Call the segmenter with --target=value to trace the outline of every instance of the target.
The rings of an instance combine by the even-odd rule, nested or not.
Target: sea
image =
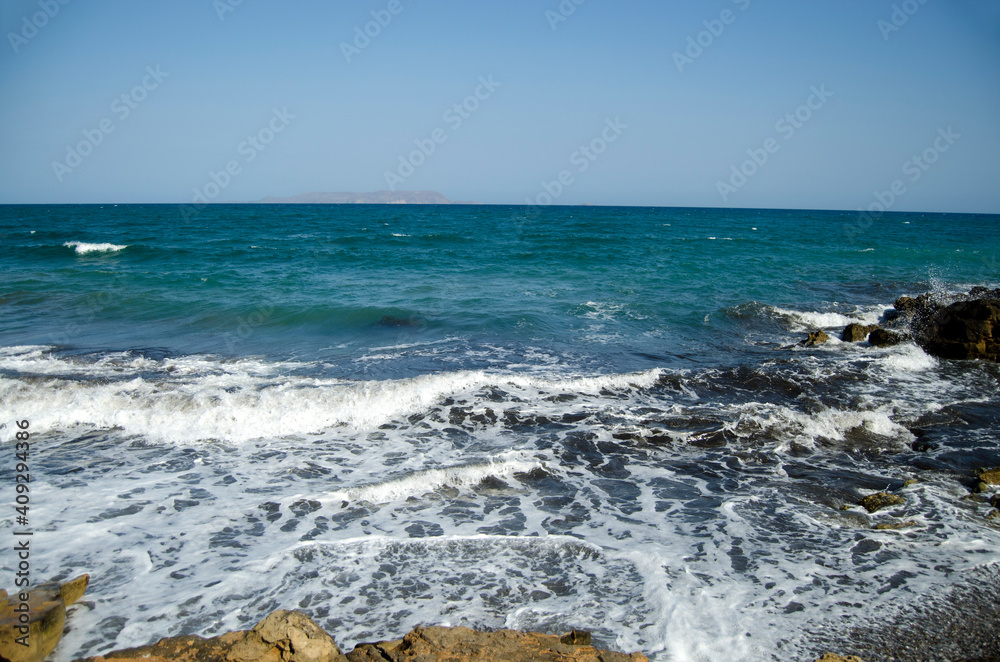
[[[646,653],[653,661],[809,660],[846,626],[891,620],[906,606],[939,599],[971,572],[1000,563],[1000,525],[985,498],[971,496],[976,468],[1000,465],[1000,371],[997,364],[934,359],[911,341],[885,348],[839,341],[845,324],[879,322],[900,295],[951,298],[975,286],[1000,287],[1000,216],[676,208],[448,205],[2,205],[0,214],[0,587],[14,588],[17,534],[29,531],[31,584],[89,573],[92,581],[52,659],[61,662],[183,634],[212,635],[250,627],[276,608],[302,610],[349,650],[358,642],[398,638],[419,624],[561,632],[589,629],[597,646]],[[881,490],[903,497],[901,504],[869,514],[857,501]],[[15,481],[21,469],[30,470],[29,512],[18,521]],[[26,425],[31,448],[26,463],[15,457],[15,436]],[[800,345],[816,329],[831,335],[825,345]]]

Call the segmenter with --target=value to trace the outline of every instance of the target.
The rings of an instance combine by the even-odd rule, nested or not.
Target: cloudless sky
[[[0,203],[187,202],[216,179],[216,201],[245,201],[323,191],[437,190],[452,199],[496,203],[546,202],[546,187],[557,204],[858,209],[882,200],[893,211],[1000,212],[1000,1],[988,0],[582,0],[352,0],[0,0]],[[377,16],[389,21],[347,58],[342,49]],[[675,54],[687,51],[691,40],[704,43],[679,68]],[[833,95],[806,106],[814,88]],[[457,127],[455,103],[472,108]],[[411,157],[420,140],[428,152],[429,139],[434,153]],[[591,144],[603,153],[583,156],[576,150]],[[400,157],[419,164],[399,173]],[[778,123],[798,111],[797,127]],[[480,78],[500,84],[490,92]],[[219,174],[233,160],[234,173]],[[402,178],[387,184],[387,171]]]

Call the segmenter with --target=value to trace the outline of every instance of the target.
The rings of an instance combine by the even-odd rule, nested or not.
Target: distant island
[[[452,201],[442,194],[434,191],[393,191],[383,190],[369,193],[340,192],[335,193],[327,192],[317,192],[305,193],[289,197],[266,197],[256,202],[262,204],[479,204],[477,203]]]

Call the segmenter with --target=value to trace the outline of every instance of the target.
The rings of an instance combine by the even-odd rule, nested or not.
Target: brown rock
[[[877,347],[883,347],[896,345],[901,343],[907,339],[903,335],[877,327],[869,333],[868,340],[871,345]]]
[[[863,660],[856,656],[844,657],[831,653],[827,653],[814,662],[863,662]]]
[[[916,521],[912,520],[907,521],[891,523],[880,523],[875,526],[875,530],[896,530],[913,527],[917,525]]]
[[[798,344],[802,346],[813,346],[825,343],[829,341],[829,335],[822,331],[810,332],[806,339]]]
[[[417,627],[400,641],[360,644],[347,657],[352,662],[536,662],[648,662],[646,657],[638,652],[630,655],[599,650],[589,645],[564,644],[558,636],[503,630],[494,633],[476,631],[463,627]]]
[[[208,639],[193,635],[163,639],[152,645],[117,651],[101,656],[88,658],[86,662],[101,662],[113,660],[123,662],[348,662],[332,638],[307,616],[299,611],[277,610],[258,623],[252,630],[232,632]]]
[[[841,340],[845,342],[861,342],[866,340],[871,332],[879,327],[876,325],[864,325],[856,323],[852,323],[846,326],[842,333]]]
[[[996,467],[991,469],[980,469],[976,471],[977,478],[988,485],[1000,485],[1000,467]]]
[[[904,504],[906,499],[898,495],[890,494],[883,492],[873,494],[864,497],[859,500],[859,505],[863,506],[869,513],[873,513],[881,509],[892,506]]]
[[[1000,361],[1000,301],[993,299],[977,299],[954,303],[939,311],[934,317],[922,345],[926,351],[938,357],[952,359],[976,359]]]
[[[573,629],[572,631],[564,635],[560,639],[561,643],[570,645],[583,646],[587,646],[591,645],[591,634],[587,631]]]
[[[89,575],[84,574],[62,585],[55,582],[37,585],[26,593],[28,609],[26,621],[22,620],[22,613],[16,610],[23,604],[20,590],[9,596],[5,590],[0,589],[0,659],[12,662],[39,662],[53,650],[62,636],[67,607],[83,595],[89,582]]]

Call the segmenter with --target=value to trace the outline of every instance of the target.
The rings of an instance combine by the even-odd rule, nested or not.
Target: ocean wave
[[[810,311],[802,311],[772,306],[765,306],[772,313],[787,321],[793,331],[804,331],[819,328],[829,328],[842,327],[852,323],[871,324],[876,324],[886,308],[885,306],[873,306],[863,307],[849,313]]]
[[[205,356],[158,359],[124,353],[88,361],[83,357],[60,358],[38,346],[7,348],[0,356],[0,369],[17,373],[16,377],[0,379],[0,395],[7,407],[30,419],[37,430],[63,430],[77,426],[113,430],[167,442],[210,440],[233,442],[314,434],[345,425],[355,429],[368,429],[412,415],[426,412],[449,395],[495,389],[521,390],[528,399],[569,392],[595,395],[606,389],[648,388],[658,381],[661,371],[593,376],[536,376],[469,371],[446,372],[401,379],[357,381],[301,375],[303,365],[290,362],[271,364],[254,360],[226,362]]]
[[[75,241],[65,242],[62,246],[73,248],[77,255],[83,255],[93,253],[104,253],[121,251],[129,247],[126,245],[121,245],[109,243],[91,243]]]
[[[460,488],[478,485],[488,478],[506,478],[518,473],[526,473],[543,467],[542,462],[525,460],[519,455],[509,455],[491,458],[487,462],[421,470],[399,477],[376,483],[349,488],[323,497],[320,501],[365,501],[373,503],[383,503],[415,497],[447,487]]]

